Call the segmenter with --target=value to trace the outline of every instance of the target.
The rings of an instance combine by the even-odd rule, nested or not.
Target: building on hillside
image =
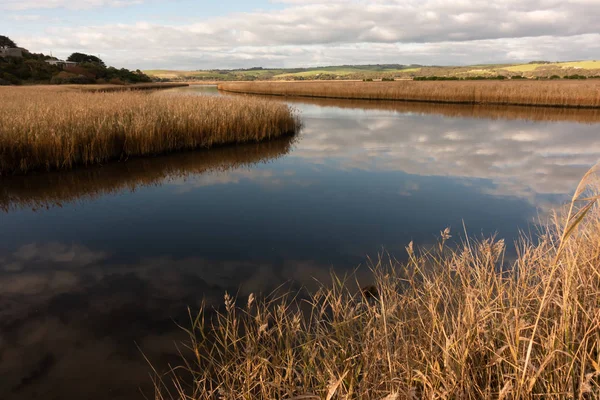
[[[19,48],[0,48],[0,57],[8,57],[19,58],[23,58],[23,49]]]
[[[78,63],[76,62],[67,61],[54,59],[49,59],[51,60],[46,60],[47,63],[51,65],[57,66],[64,69],[65,68],[78,65]]]

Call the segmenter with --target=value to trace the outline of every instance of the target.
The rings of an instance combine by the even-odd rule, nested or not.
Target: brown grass
[[[569,121],[590,124],[600,123],[600,109],[588,108],[528,107],[521,106],[503,105],[457,104],[422,102],[412,102],[385,100],[369,100],[371,101],[349,99],[321,98],[298,97],[293,99],[293,105],[300,104],[308,104],[323,107],[329,107],[349,109],[374,110],[392,111],[402,113],[416,113],[424,115],[434,114],[454,118],[477,118],[497,120],[520,120],[543,121]],[[240,93],[228,93],[232,96],[247,96]],[[269,95],[252,95],[258,97],[269,98]]]
[[[144,83],[125,85],[106,84],[88,85],[67,85],[68,87],[90,92],[115,92],[126,91],[149,90],[170,89],[168,88],[186,87],[190,85],[186,83],[173,83],[167,82],[163,83],[157,82],[159,83]]]
[[[334,277],[332,285],[323,287],[304,301],[295,301],[288,295],[268,301],[254,294],[239,302],[226,293],[224,305],[211,319],[206,309],[191,319],[190,339],[183,364],[168,375],[171,380],[156,380],[156,399],[421,399],[594,399],[600,397],[600,210],[596,205],[596,197],[586,194],[586,189],[597,186],[593,171],[584,178],[573,199],[572,208],[540,234],[536,241],[525,238],[518,244],[518,254],[513,261],[505,261],[505,246],[502,240],[467,241],[456,247],[447,246],[450,230],[443,231],[437,245],[426,251],[416,251],[411,244],[407,247],[408,262],[378,260],[373,266],[375,286],[363,291],[352,280]]]
[[[568,107],[584,107],[595,108],[600,107],[600,82],[592,81],[462,81],[431,82],[427,81],[397,81],[393,82],[270,82],[224,83],[218,85],[220,90],[241,93],[332,98],[353,99],[418,101],[423,102],[481,104],[541,106]]]
[[[177,151],[212,147],[220,145],[256,142],[293,134],[299,129],[298,118],[290,108],[283,104],[262,99],[225,98],[194,96],[173,96],[163,93],[122,92],[116,93],[87,93],[66,88],[0,88],[0,175],[40,170],[68,169],[78,165],[102,164],[110,160],[139,156],[160,154]]]

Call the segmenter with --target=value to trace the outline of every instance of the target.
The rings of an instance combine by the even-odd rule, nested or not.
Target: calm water
[[[563,202],[585,172],[600,156],[599,114],[593,111],[469,107],[326,100],[289,100],[301,113],[305,128],[297,139],[111,164],[103,168],[0,179],[0,399],[138,399],[140,386],[151,397],[147,367],[138,346],[160,367],[174,360],[174,342],[183,338],[173,321],[185,321],[188,306],[197,307],[203,298],[217,305],[225,290],[244,294],[267,291],[284,282],[310,286],[314,278],[326,280],[331,268],[341,272],[353,269],[384,249],[399,256],[411,240],[420,245],[432,244],[445,227],[451,227],[457,241],[464,224],[472,236],[497,234],[511,242],[521,230],[528,230],[554,206]],[[215,88],[179,89],[185,93],[216,94]]]

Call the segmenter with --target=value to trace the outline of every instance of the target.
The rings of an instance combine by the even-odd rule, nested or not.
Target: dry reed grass
[[[295,98],[291,104],[308,104],[323,107],[331,107],[349,109],[393,111],[400,113],[416,113],[424,115],[439,115],[454,118],[470,118],[500,120],[558,121],[565,121],[592,124],[600,123],[600,109],[579,108],[529,107],[505,105],[482,105],[415,102],[372,100],[368,101],[362,100],[323,98]],[[243,94],[231,94],[238,96],[246,96]],[[268,97],[266,94],[260,97]]]
[[[67,85],[68,87],[89,92],[112,92],[129,91],[148,90],[171,89],[169,88],[186,87],[190,85],[186,83],[159,82],[155,83],[143,83],[127,85],[102,84],[90,85]]]
[[[571,107],[584,107],[595,108],[600,107],[600,82],[554,81],[452,81],[445,82],[398,81],[394,82],[268,82],[222,83],[218,85],[220,90],[239,93],[352,99],[417,101],[426,102],[538,106]]]
[[[207,309],[191,319],[190,338],[182,367],[174,368],[169,378],[156,381],[156,399],[418,399],[591,399],[600,397],[600,210],[596,205],[597,197],[586,194],[589,187],[598,187],[593,178],[596,169],[584,178],[573,199],[572,207],[541,233],[536,241],[525,238],[518,244],[518,255],[513,262],[506,262],[504,241],[498,240],[467,241],[455,248],[447,245],[451,232],[443,231],[436,247],[420,252],[408,245],[408,262],[378,260],[373,267],[375,286],[363,291],[351,280],[334,277],[332,286],[324,287],[301,302],[288,296],[268,300],[252,295],[241,304],[226,293],[224,306],[211,318]]]
[[[28,172],[32,170],[68,169],[78,165],[101,164],[114,159],[124,159],[134,156],[153,155],[177,151],[213,147],[218,145],[257,142],[296,133],[299,126],[298,118],[289,107],[281,103],[258,99],[227,98],[192,96],[171,96],[161,93],[124,92],[120,93],[88,93],[62,88],[57,89],[29,87],[25,88],[0,88],[0,175]]]

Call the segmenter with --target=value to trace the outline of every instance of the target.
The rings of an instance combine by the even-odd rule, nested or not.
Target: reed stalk
[[[156,379],[156,399],[386,399],[592,399],[600,397],[600,209],[597,205],[597,167],[586,174],[565,213],[557,213],[553,221],[534,239],[523,237],[517,244],[517,254],[511,262],[507,260],[503,240],[468,240],[456,246],[449,246],[450,230],[443,231],[437,245],[425,250],[417,250],[409,243],[406,262],[383,257],[371,264],[374,286],[362,289],[353,279],[334,276],[329,284],[299,300],[290,293],[279,296],[250,295],[248,299],[234,299],[226,294],[225,305],[212,314],[208,308],[190,314],[189,341],[182,351],[182,364],[167,374],[174,386],[161,376]]]

